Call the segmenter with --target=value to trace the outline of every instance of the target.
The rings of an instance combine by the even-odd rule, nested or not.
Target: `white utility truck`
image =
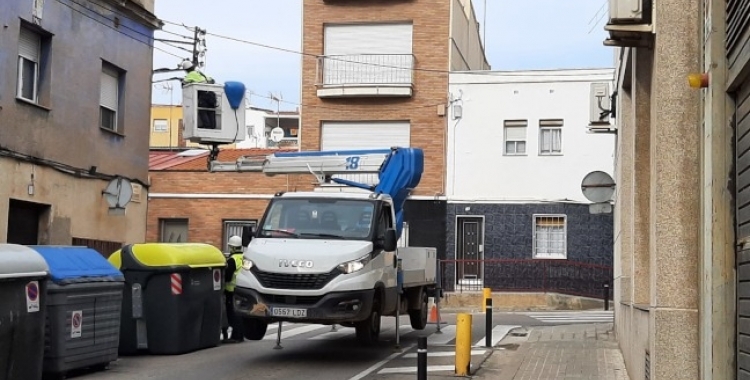
[[[269,323],[288,321],[354,327],[358,339],[365,344],[377,341],[380,333],[381,317],[408,314],[412,329],[423,330],[428,320],[428,298],[436,293],[437,253],[433,247],[396,247],[403,225],[403,206],[409,194],[418,184],[423,170],[423,151],[415,148],[393,148],[381,150],[277,153],[267,157],[262,170],[268,175],[308,173],[316,173],[321,182],[333,182],[365,190],[346,192],[319,191],[278,193],[273,197],[256,229],[248,228],[243,232],[243,243],[246,247],[242,270],[238,276],[235,294],[235,312],[243,318],[244,335],[251,340],[263,340]],[[352,173],[378,173],[379,184],[372,186],[331,176]]]

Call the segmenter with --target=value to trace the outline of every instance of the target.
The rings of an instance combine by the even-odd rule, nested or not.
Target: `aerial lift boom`
[[[266,175],[310,173],[316,175],[320,183],[331,182],[371,191],[376,195],[383,194],[388,195],[393,201],[394,212],[396,216],[396,227],[397,237],[401,236],[403,221],[403,206],[410,193],[420,182],[424,164],[424,155],[422,150],[418,148],[407,148],[395,147],[390,149],[372,150],[313,151],[309,152],[279,152],[268,156],[263,166],[263,171]],[[375,186],[345,179],[331,177],[337,174],[362,174],[365,173],[377,173],[379,180]]]

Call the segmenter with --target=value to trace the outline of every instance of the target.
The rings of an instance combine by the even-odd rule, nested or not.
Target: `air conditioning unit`
[[[609,0],[609,19],[604,29],[609,32],[609,38],[604,41],[604,46],[637,47],[648,47],[651,43],[649,36],[655,31],[652,24],[653,14],[653,9],[652,2],[655,0]]]
[[[644,9],[648,0],[609,0],[609,24],[636,24],[645,22],[644,15]]]
[[[599,125],[610,125],[610,118],[611,104],[609,83],[603,82],[597,82],[595,83],[591,83],[590,88],[590,120],[589,122],[590,126]]]

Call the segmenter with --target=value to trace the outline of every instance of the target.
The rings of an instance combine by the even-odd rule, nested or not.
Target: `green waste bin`
[[[43,257],[33,250],[25,246],[12,244],[0,244],[0,305],[0,380],[37,380],[42,378],[42,369],[45,341],[44,336],[46,305],[46,281],[48,274],[48,267]]]
[[[110,256],[109,261],[122,272],[125,278],[125,289],[123,297],[119,353],[125,355],[147,352],[153,354],[181,354],[218,345],[220,341],[223,282],[226,259],[220,250],[211,245],[199,243],[145,243],[127,245]]]

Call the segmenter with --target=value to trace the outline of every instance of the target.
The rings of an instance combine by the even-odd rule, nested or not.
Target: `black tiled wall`
[[[485,217],[485,240],[484,255],[485,259],[532,259],[533,219],[534,214],[563,214],[567,216],[567,262],[575,262],[611,266],[613,258],[613,214],[590,214],[588,205],[565,203],[495,204],[486,204],[468,203],[466,204],[449,204],[447,208],[448,214],[446,222],[446,253],[448,259],[455,259],[456,215],[476,215]],[[537,272],[541,269],[536,263],[524,264],[519,263],[514,270],[507,265],[503,267],[485,265],[486,285],[490,285],[493,279],[498,280],[509,276],[499,273],[508,270],[516,274],[511,276],[513,281],[525,276],[524,272]],[[454,282],[454,265],[444,265],[443,276],[446,287]],[[516,282],[498,285],[507,288],[514,287],[520,289],[536,285]],[[530,280],[539,279],[538,275],[527,273]],[[589,277],[593,274],[577,273],[577,277]],[[585,269],[572,269],[580,272]]]

